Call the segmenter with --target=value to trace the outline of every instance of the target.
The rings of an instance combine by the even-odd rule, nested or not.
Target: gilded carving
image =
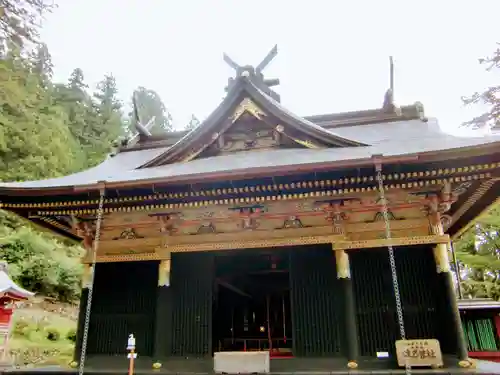
[[[295,138],[292,140],[299,144],[307,148],[311,149],[315,149],[319,148],[319,146],[309,140],[305,140],[295,139]]]
[[[254,230],[258,228],[259,224],[258,219],[261,215],[265,207],[261,205],[255,205],[251,206],[243,206],[231,208],[231,210],[236,211],[239,218],[239,222],[238,227],[243,230]]]
[[[385,221],[384,213],[379,211],[380,212],[376,212],[372,220],[368,222],[372,222]],[[395,220],[401,220],[401,218],[397,218],[391,210],[387,210],[387,216],[388,220],[392,221]]]
[[[133,228],[128,228],[121,232],[119,236],[113,238],[113,240],[117,240],[128,239],[126,240],[135,239],[139,239],[144,238],[143,236],[139,235],[135,229]]]
[[[179,212],[173,212],[171,213],[166,213],[150,214],[149,216],[157,218],[160,224],[160,232],[166,234],[171,235],[177,232],[177,228],[175,226],[180,219],[181,213]]]
[[[469,181],[468,182],[464,182],[459,184],[453,188],[452,193],[458,197],[459,196],[463,194],[472,186],[473,182]]]
[[[342,201],[328,201],[326,202],[316,202],[317,206],[319,204],[321,210],[325,211],[325,219],[332,223],[333,228],[335,234],[345,234],[345,221],[347,220],[347,216],[346,212],[340,209],[344,202]]]
[[[230,119],[233,124],[235,122],[246,112],[250,113],[252,116],[258,119],[260,119],[266,114],[250,99],[245,97],[235,110]]]
[[[93,242],[95,234],[95,225],[93,221],[82,221],[75,218],[73,222],[74,229],[78,236],[83,239],[82,244],[85,249],[91,249],[93,245]]]
[[[203,234],[216,233],[216,229],[212,222],[207,222],[209,223],[202,223],[198,228],[196,233],[199,234]]]
[[[290,216],[286,219],[285,219],[283,224],[282,229],[297,228],[302,228],[305,226],[301,223],[303,222],[296,216]]]
[[[268,149],[276,147],[279,143],[274,131],[270,129],[260,130],[250,128],[248,129],[236,129],[225,134],[224,144],[218,146],[219,151],[224,153],[229,152],[243,151],[257,149]]]
[[[375,202],[375,204],[379,207],[373,218],[370,222],[385,221],[384,212],[383,214],[382,207],[384,205],[389,208],[387,208],[387,216],[389,220],[400,220],[403,218],[396,218],[396,217],[392,211],[388,206],[390,205],[393,206],[393,202],[389,202],[389,201],[386,196],[385,199],[385,203],[383,199],[384,198],[379,197]]]
[[[452,221],[452,217],[449,215],[444,214],[440,216],[440,220],[442,228],[443,228],[443,232],[447,232],[446,231],[451,225]]]

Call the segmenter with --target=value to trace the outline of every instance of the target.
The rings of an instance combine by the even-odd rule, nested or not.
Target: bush
[[[27,336],[29,328],[32,328],[29,323],[25,320],[18,320],[14,325],[14,330],[13,328],[12,334],[15,336]]]
[[[74,343],[76,340],[77,333],[76,329],[73,328],[69,330],[66,335],[66,339]]]
[[[59,341],[61,336],[59,330],[53,327],[52,327],[45,329],[46,337],[49,341]]]

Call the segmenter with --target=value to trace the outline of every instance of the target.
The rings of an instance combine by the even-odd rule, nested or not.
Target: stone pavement
[[[491,362],[487,361],[482,361],[478,360],[477,363],[477,372],[481,373],[500,374],[500,363]]]

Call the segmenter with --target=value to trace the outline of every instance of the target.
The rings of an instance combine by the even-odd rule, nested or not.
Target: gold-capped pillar
[[[82,275],[82,289],[88,289],[91,285],[93,281],[94,268],[93,265],[89,264],[84,264],[84,269]]]
[[[348,360],[348,367],[352,369],[358,367],[359,346],[357,330],[356,315],[354,295],[351,277],[351,273],[348,253],[342,249],[336,249],[333,244],[333,249],[335,254],[337,277],[342,290],[344,306],[343,312],[344,332],[345,353]]]
[[[455,342],[456,351],[458,356],[460,366],[468,368],[471,364],[469,360],[467,345],[460,317],[455,290],[452,277],[449,256],[449,251],[451,248],[451,244],[438,244],[434,247],[433,251],[438,279],[444,291],[444,298],[440,302],[439,311],[443,319],[443,333],[450,336],[450,342]],[[442,195],[429,197],[429,206],[428,210],[430,229],[430,234],[440,235],[444,234],[443,219],[445,218],[442,214],[448,210],[451,206],[450,199],[449,186],[444,186]]]
[[[170,286],[171,261],[170,253],[169,255],[168,253],[168,258],[161,261],[159,265],[158,282],[158,286],[161,287],[166,287]]]
[[[166,257],[158,263],[158,281],[157,294],[156,315],[155,334],[153,366],[160,367],[165,357],[169,356],[171,353],[171,335],[172,303],[170,283],[171,267],[171,255],[169,252]]]

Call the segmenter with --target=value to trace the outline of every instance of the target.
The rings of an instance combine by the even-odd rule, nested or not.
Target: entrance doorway
[[[292,355],[292,324],[290,302],[289,251],[274,249],[257,250],[253,249],[218,253],[215,258],[215,289],[213,309],[213,351],[248,351],[269,350],[272,357],[286,357]]]

